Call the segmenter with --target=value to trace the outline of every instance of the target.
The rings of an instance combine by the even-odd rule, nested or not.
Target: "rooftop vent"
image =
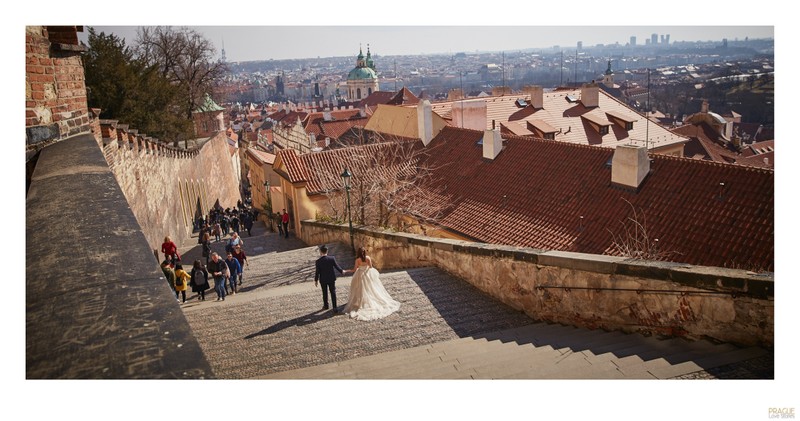
[[[527,103],[525,99],[523,98],[518,98],[515,103],[519,108],[523,108],[527,106]]]
[[[574,95],[566,95],[565,99],[566,97],[567,102],[572,103],[576,103],[578,100],[576,96]]]

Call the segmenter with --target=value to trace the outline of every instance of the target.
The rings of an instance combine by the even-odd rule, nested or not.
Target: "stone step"
[[[734,350],[699,358],[689,361],[661,368],[656,368],[649,370],[655,377],[662,379],[670,378],[712,368],[756,358],[767,354],[769,352],[763,348],[753,347]]]

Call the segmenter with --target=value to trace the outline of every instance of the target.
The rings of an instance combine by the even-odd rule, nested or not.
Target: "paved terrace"
[[[593,331],[555,324],[537,322],[482,293],[477,289],[437,268],[424,268],[385,272],[381,276],[386,288],[402,305],[400,311],[386,318],[371,322],[360,322],[322,309],[320,290],[313,285],[313,262],[318,256],[316,245],[308,246],[292,236],[286,240],[257,223],[252,237],[243,236],[250,261],[240,293],[216,303],[213,290],[207,291],[207,302],[198,302],[193,294],[182,309],[216,377],[233,379],[258,378],[321,379],[369,378],[458,379],[519,378],[523,379],[654,378],[773,378],[773,351],[755,347],[745,348],[705,341],[691,342],[681,339],[663,339],[619,332]],[[352,267],[353,256],[347,245],[328,244],[344,269]],[[337,281],[338,304],[342,308],[347,302],[350,276]],[[184,255],[185,263],[199,257],[199,246],[188,244],[193,249]],[[224,242],[213,245],[214,251],[223,252]]]

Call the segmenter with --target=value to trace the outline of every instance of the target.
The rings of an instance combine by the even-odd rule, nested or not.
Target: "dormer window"
[[[611,123],[607,120],[601,116],[589,113],[581,115],[581,118],[587,121],[591,127],[595,129],[601,136],[608,134]]]
[[[613,122],[619,126],[627,131],[633,130],[633,123],[638,120],[626,115],[615,111],[606,112],[606,116]]]

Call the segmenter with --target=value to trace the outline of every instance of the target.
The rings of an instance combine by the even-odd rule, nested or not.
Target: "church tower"
[[[613,76],[614,74],[612,70],[611,69],[611,61],[609,58],[608,62],[608,66],[603,78],[603,82],[602,83],[606,86],[610,88],[614,88],[614,80]]]
[[[347,80],[348,99],[351,101],[359,101],[367,97],[373,92],[378,91],[378,79],[376,71],[374,69],[374,65],[368,46],[368,53],[365,60],[362,49],[360,48],[355,67],[348,73]]]

